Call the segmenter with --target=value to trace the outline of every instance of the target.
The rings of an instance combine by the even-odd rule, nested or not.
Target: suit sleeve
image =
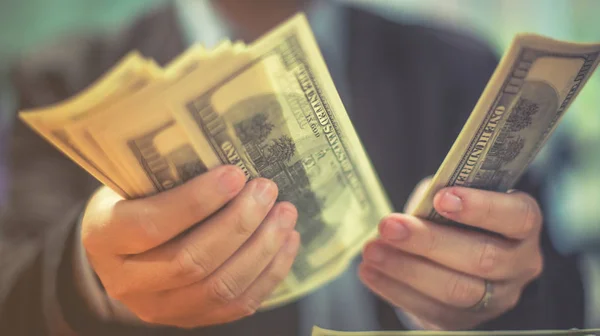
[[[0,215],[0,261],[3,269],[10,272],[0,272],[0,295],[0,330],[9,330],[11,335],[42,335],[57,333],[68,335],[72,333],[62,318],[56,295],[56,271],[60,263],[68,235],[81,208],[80,204],[94,187],[93,182],[77,167],[18,119],[13,112],[12,131],[7,145],[8,185],[7,205]],[[18,108],[23,109],[52,103],[67,93],[68,89],[64,80],[51,70],[37,73],[35,77],[16,69],[13,84]]]
[[[90,305],[90,297],[81,285],[81,280],[92,281],[95,275],[77,266],[86,266],[77,256],[81,256],[78,225],[87,200],[101,184],[20,120],[14,112],[12,116],[13,129],[8,144],[8,175],[9,179],[8,204],[0,215],[0,302],[0,329],[10,335],[152,335],[161,332],[161,328],[147,327],[134,324],[121,313],[117,314],[119,319],[109,318],[115,313],[113,304],[106,307]],[[47,106],[72,97],[99,77],[122,56],[121,51],[112,50],[108,40],[88,38],[51,46],[17,64],[11,77],[18,110]],[[95,288],[96,299],[101,295],[103,288]],[[110,308],[110,315],[104,314]]]
[[[73,321],[68,318],[79,319],[71,313],[79,312],[95,316],[86,306],[68,305],[64,298],[76,299],[83,304],[73,280],[73,272],[65,268],[71,267],[76,240],[77,224],[85,202],[100,184],[21,121],[14,112],[12,116],[12,132],[7,144],[8,187],[7,204],[0,215],[0,280],[0,330],[7,331],[12,335],[74,335]],[[84,43],[75,43],[52,48],[26,59],[15,67],[11,77],[18,110],[26,109],[49,105],[70,97],[89,84],[88,80],[93,80],[94,75],[85,68],[98,60],[99,54],[91,52],[98,49],[98,42],[91,40]]]

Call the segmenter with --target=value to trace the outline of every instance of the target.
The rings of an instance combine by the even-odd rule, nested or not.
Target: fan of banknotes
[[[69,100],[56,105],[20,113],[21,118],[42,136],[104,184],[126,198],[142,197],[170,189],[218,165],[232,164],[241,168],[249,178],[264,177],[277,182],[281,198],[295,204],[299,213],[297,228],[302,237],[302,246],[289,276],[264,305],[269,307],[295,299],[333,279],[346,269],[366,241],[375,235],[378,221],[393,210],[344,108],[304,14],[298,14],[250,45],[226,40],[211,51],[195,45],[163,68],[133,51],[89,88]],[[421,202],[412,213],[416,215],[442,221],[432,208],[433,193],[446,185],[460,185],[503,191],[511,187],[549,137],[566,109],[581,89],[599,62],[600,45],[586,45],[561,42],[533,35],[521,35],[515,39]]]

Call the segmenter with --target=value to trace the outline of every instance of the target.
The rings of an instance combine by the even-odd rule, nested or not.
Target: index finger
[[[535,199],[525,193],[516,191],[507,193],[495,192],[462,187],[449,187],[438,192],[434,198],[434,208],[443,216],[456,222],[494,232],[509,238],[522,240],[539,231],[542,221],[541,211]]]
[[[233,166],[220,166],[198,176],[182,185],[156,195],[134,200],[124,200],[106,193],[100,192],[93,197],[84,215],[82,233],[83,242],[88,252],[92,253],[96,251],[109,252],[116,255],[137,254],[149,250],[170,240],[192,226],[213,214],[240,192],[244,185],[245,179],[244,173],[238,168]]]

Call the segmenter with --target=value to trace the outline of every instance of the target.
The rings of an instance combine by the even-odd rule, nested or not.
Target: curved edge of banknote
[[[95,162],[91,157],[86,156],[79,144],[66,133],[65,129],[68,125],[76,122],[100,111],[119,97],[137,89],[157,74],[161,70],[154,62],[143,58],[139,52],[132,51],[110,70],[76,95],[64,101],[48,106],[20,111],[19,115],[20,119],[37,133],[48,141],[61,152],[87,171],[98,180],[112,189],[123,197],[130,197],[130,191],[125,181],[99,167],[99,162]]]

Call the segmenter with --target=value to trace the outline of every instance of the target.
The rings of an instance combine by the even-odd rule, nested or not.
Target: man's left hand
[[[405,214],[393,214],[383,219],[379,226],[380,237],[366,246],[363,255],[363,261],[359,269],[359,276],[370,289],[414,318],[426,329],[461,330],[470,329],[515,307],[525,286],[542,273],[543,261],[539,239],[542,223],[542,215],[537,202],[530,196],[522,192],[501,193],[458,187],[450,187],[439,191],[434,198],[434,207],[442,216],[465,225],[484,229],[499,234],[495,235],[435,223]]]

